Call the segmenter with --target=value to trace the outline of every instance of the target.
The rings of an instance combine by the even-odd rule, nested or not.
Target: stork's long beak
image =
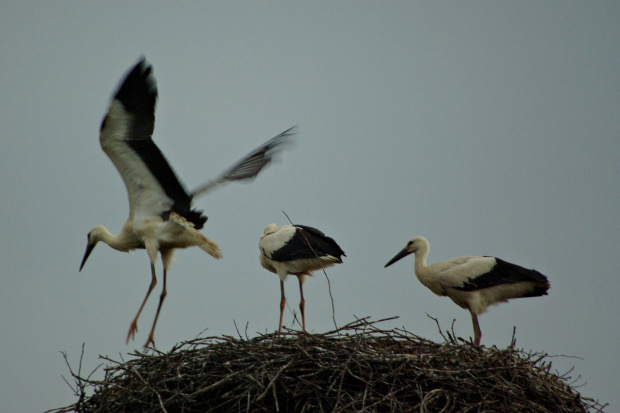
[[[94,243],[89,243],[86,248],[85,255],[84,253],[83,259],[80,266],[80,271],[81,271],[87,260],[89,256],[93,250],[96,244]]]
[[[403,258],[408,255],[412,253],[408,251],[407,248],[405,248],[402,250],[393,257],[384,267],[385,268],[389,266]]]

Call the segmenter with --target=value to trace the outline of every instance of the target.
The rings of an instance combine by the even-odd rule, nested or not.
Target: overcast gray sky
[[[620,410],[618,344],[620,340],[618,290],[620,139],[620,3],[616,2],[235,2],[29,2],[4,0],[0,6],[0,209],[0,349],[0,412],[41,411],[76,401],[60,375],[69,376],[60,351],[77,367],[81,345],[85,342],[84,373],[99,365],[99,354],[118,358],[145,343],[158,301],[161,282],[140,318],[137,340],[125,346],[125,334],[151,279],[145,251],[122,254],[102,244],[95,249],[81,274],[78,270],[90,228],[101,223],[117,234],[128,215],[127,193],[117,172],[99,146],[98,131],[112,94],[124,74],[143,54],[153,66],[159,89],[154,139],[188,189],[212,178],[262,142],[293,125],[301,127],[295,146],[251,184],[230,184],[195,203],[210,217],[203,232],[221,246],[225,258],[218,262],[197,248],[180,251],[168,281],[168,294],[158,325],[155,342],[161,351],[199,335],[236,335],[234,322],[251,335],[277,329],[280,295],[277,277],[259,267],[257,241],[268,223],[286,224],[285,210],[296,223],[315,226],[335,238],[348,255],[344,264],[328,270],[339,326],[363,316],[401,316],[383,328],[403,327],[430,340],[442,340],[430,314],[465,338],[473,334],[469,315],[446,298],[435,296],[414,277],[412,257],[383,270],[383,265],[415,235],[425,235],[431,243],[429,263],[461,255],[492,255],[545,273],[553,286],[548,297],[518,300],[493,308],[480,318],[484,345],[508,346],[515,325],[518,347],[576,358],[553,358],[553,366],[563,373],[573,366],[582,394],[611,403],[610,411]],[[315,333],[333,329],[327,281],[321,273],[305,284],[307,327]],[[291,309],[297,309],[299,294],[295,279],[285,283]],[[283,324],[291,327],[292,313],[287,310]]]

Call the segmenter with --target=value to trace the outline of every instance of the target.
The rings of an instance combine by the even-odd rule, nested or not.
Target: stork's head
[[[406,256],[419,251],[424,251],[426,255],[429,249],[429,244],[426,238],[419,236],[411,239],[402,250],[391,259],[384,267],[384,268],[389,266],[398,261]]]
[[[87,247],[80,266],[80,271],[81,271],[86,261],[98,242],[103,238],[104,234],[109,234],[109,231],[104,227],[100,225],[94,228],[88,233],[87,238]]]
[[[278,229],[278,226],[276,224],[272,223],[266,227],[264,231],[264,235],[270,234],[274,232]]]

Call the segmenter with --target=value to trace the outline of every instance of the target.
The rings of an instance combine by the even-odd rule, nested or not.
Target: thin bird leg
[[[144,346],[146,348],[150,343],[155,348],[154,333],[156,325],[163,302],[167,294],[166,286],[167,276],[167,271],[164,267],[163,274],[163,287],[162,292],[160,296],[160,299],[155,318],[147,341]]]
[[[279,321],[278,336],[281,332],[281,331],[283,316],[284,311],[286,302],[284,289],[284,285],[283,281],[280,281],[281,290],[281,294],[280,313]]]
[[[138,330],[137,325],[137,321],[139,317],[150,294],[155,287],[157,283],[156,275],[155,270],[155,266],[153,262],[151,262],[151,271],[152,279],[149,288],[143,301],[140,307],[138,312],[130,325],[130,326],[126,341],[126,344],[128,344],[129,340],[135,338],[135,335]]]
[[[302,277],[298,277],[299,284],[300,290],[300,294],[301,298],[299,306],[301,312],[302,318],[302,328],[305,333],[305,300],[303,294],[303,284]]]
[[[474,331],[474,343],[477,347],[478,346],[480,345],[481,335],[481,330],[478,322],[478,318],[476,314],[472,311],[470,309]]]

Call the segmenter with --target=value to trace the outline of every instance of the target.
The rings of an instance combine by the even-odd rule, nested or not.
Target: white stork
[[[115,165],[125,184],[128,193],[130,210],[129,217],[118,235],[114,236],[104,226],[97,226],[88,233],[88,243],[80,267],[80,271],[98,242],[102,241],[118,251],[127,252],[136,249],[146,249],[151,263],[151,282],[145,297],[135,317],[131,323],[127,337],[127,343],[134,338],[137,331],[137,321],[144,306],[156,283],[155,261],[159,251],[163,265],[163,287],[154,321],[145,346],[154,345],[154,331],[162,304],[166,295],[166,277],[175,249],[197,246],[215,258],[222,258],[219,246],[199,232],[207,220],[206,216],[191,207],[193,199],[199,195],[203,195],[224,182],[254,178],[295,131],[291,128],[273,138],[252,152],[216,179],[208,182],[191,192],[187,192],[152,139],[157,91],[151,65],[147,66],[143,57],[128,73],[118,89],[102,122],[100,134],[101,147]]]
[[[415,273],[420,282],[436,294],[440,296],[447,296],[460,307],[468,310],[471,314],[474,331],[474,342],[476,346],[480,346],[481,332],[477,316],[485,312],[490,305],[496,305],[514,298],[533,297],[547,295],[547,291],[550,287],[547,277],[535,270],[526,268],[507,262],[495,257],[485,256],[474,256],[458,257],[426,266],[426,261],[430,246],[426,238],[420,236],[411,239],[403,250],[394,256],[384,267],[387,267],[411,253],[415,254]]]
[[[278,275],[280,279],[281,295],[278,335],[281,331],[283,315],[286,302],[284,288],[284,282],[289,275],[294,275],[298,278],[301,298],[299,305],[302,317],[302,327],[305,332],[305,302],[303,294],[303,285],[307,276],[313,276],[312,271],[330,267],[343,262],[342,257],[346,255],[334,239],[328,237],[318,229],[302,225],[284,225],[279,227],[272,223],[267,226],[259,242],[260,253],[259,257],[261,265],[269,271]]]

